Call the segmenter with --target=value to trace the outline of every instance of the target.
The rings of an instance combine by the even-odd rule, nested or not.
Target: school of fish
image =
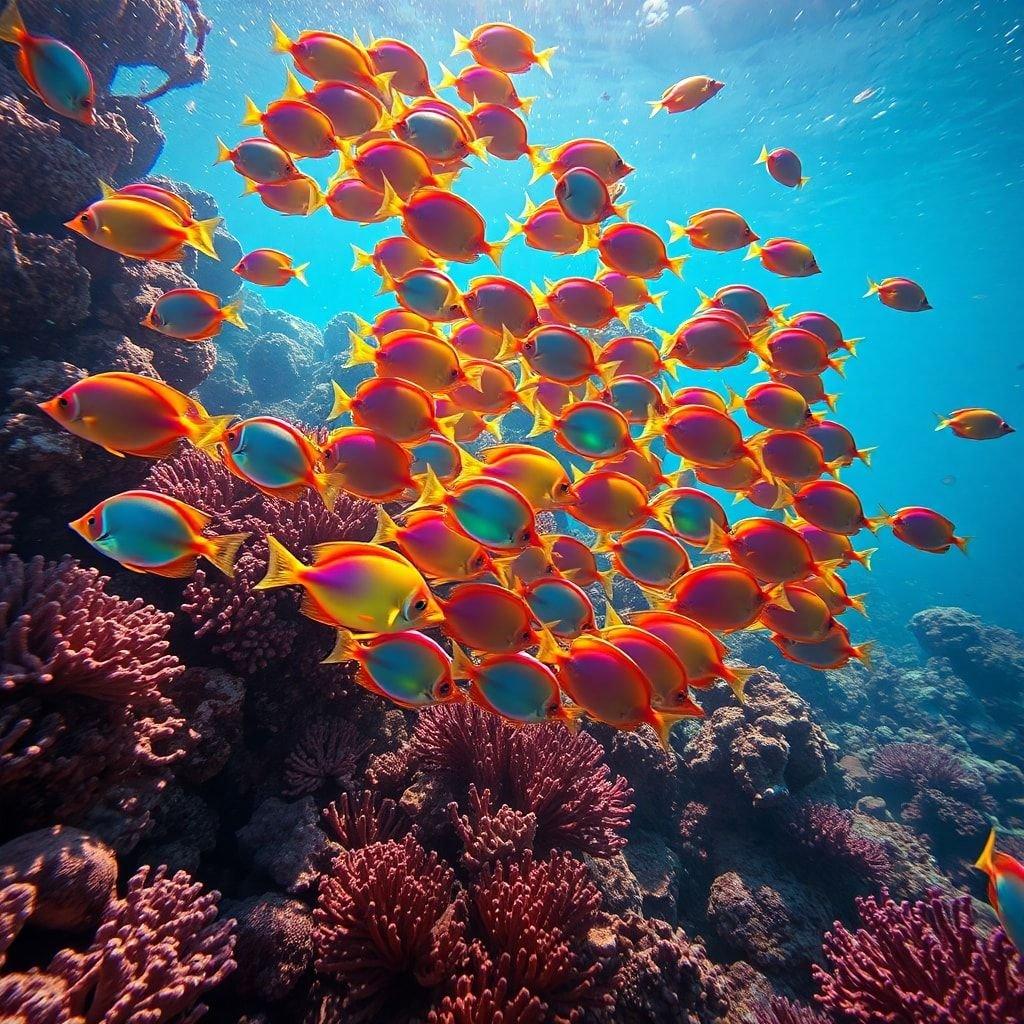
[[[289,62],[284,94],[263,107],[246,97],[242,121],[254,134],[216,152],[270,210],[306,217],[325,207],[340,221],[394,224],[394,232],[354,260],[376,274],[395,305],[350,333],[349,363],[368,372],[350,395],[335,382],[329,432],[315,439],[284,419],[208,413],[198,401],[159,381],[119,371],[90,375],[40,406],[65,429],[119,456],[161,458],[186,441],[267,496],[288,502],[313,489],[330,508],[343,493],[377,503],[380,521],[372,541],[322,544],[306,564],[271,535],[264,588],[301,587],[302,613],[336,631],[328,662],[356,662],[363,687],[407,709],[467,699],[517,725],[589,718],[626,731],[648,724],[666,746],[674,723],[703,714],[694,693],[725,680],[741,701],[748,670],[727,665],[723,634],[765,629],[785,659],[821,670],[868,658],[870,643],[853,643],[843,616],[865,607],[839,574],[854,563],[868,568],[872,549],[855,549],[857,536],[887,527],[905,544],[937,554],[968,543],[942,513],[916,505],[870,517],[839,473],[870,454],[831,414],[836,401],[823,380],[854,354],[857,343],[823,312],[787,313],[749,285],[725,284],[656,341],[629,332],[632,312],[660,308],[662,275],[679,277],[692,253],[669,254],[684,238],[693,252],[741,250],[783,278],[821,273],[811,248],[794,238],[760,238],[736,210],[708,208],[660,231],[630,220],[624,185],[634,168],[606,141],[580,137],[549,148],[530,142],[526,119],[534,99],[521,96],[513,77],[538,67],[549,73],[553,53],[510,24],[484,24],[455,42],[472,63],[435,81],[420,54],[405,42],[305,30],[293,38],[272,22],[272,48]],[[138,490],[112,495],[69,525],[89,543],[130,570],[183,578],[204,558],[229,575],[245,535],[219,535],[207,514],[166,495]],[[213,259],[216,220],[198,220],[184,198],[140,181],[124,186],[98,185],[99,198],[65,225],[82,238],[131,259],[175,261],[190,247]],[[57,114],[89,125],[95,116],[91,74],[69,44],[30,34],[12,2],[0,19],[0,38],[18,47],[18,67],[31,88]],[[456,187],[462,168],[488,159],[529,161],[547,198],[531,200],[500,239]],[[183,345],[215,337],[226,322],[244,328],[241,306],[194,287],[162,294],[143,321]],[[499,274],[502,251],[512,243],[563,256],[597,253],[597,273],[525,285]],[[271,247],[248,252],[233,269],[243,281],[265,288],[305,282],[306,265]],[[725,83],[694,75],[668,87],[651,112],[685,113],[713,99]],[[968,407],[939,418],[959,438],[990,441],[1013,430],[996,412]],[[716,372],[749,362],[766,377],[743,393],[677,381],[678,370]],[[869,282],[869,294],[900,312],[931,310],[922,286],[905,277]],[[808,181],[793,150],[764,148],[757,162],[782,186],[801,189]],[[636,583],[650,607],[621,616],[612,601],[617,578]],[[325,187],[298,168],[302,160],[336,154],[339,168]],[[534,420],[527,439],[503,443],[501,420],[518,408]],[[750,502],[765,513],[733,522],[710,488]],[[545,534],[537,526],[540,512],[559,512],[590,532]],[[495,265],[461,290],[446,271],[483,258]],[[622,332],[600,346],[592,334],[615,323]]]

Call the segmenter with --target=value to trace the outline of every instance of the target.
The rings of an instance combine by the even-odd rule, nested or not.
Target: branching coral
[[[441,983],[457,973],[466,956],[464,899],[456,895],[454,872],[433,853],[428,854],[411,836],[400,842],[391,840],[341,854],[321,883],[314,918],[317,971],[341,982],[343,1019],[353,1022],[401,1019]]]
[[[342,793],[337,802],[333,802],[323,811],[323,818],[331,838],[347,850],[362,848],[373,844],[401,838],[410,830],[409,822],[392,798],[379,798],[374,792],[367,790],[363,794],[360,802],[357,806],[349,793]]]
[[[891,865],[884,847],[875,841],[857,835],[853,830],[853,815],[833,804],[807,801],[782,818],[784,833],[804,855],[811,859],[817,870],[834,871],[838,877],[843,878],[852,874],[864,882],[879,883]]]
[[[967,767],[955,752],[947,748],[932,743],[902,742],[888,744],[879,748],[874,757],[873,766],[876,776],[907,785],[916,790],[931,788],[956,791],[965,794],[980,793],[982,789],[981,779]]]
[[[339,719],[314,721],[285,760],[285,795],[292,797],[313,794],[328,784],[335,789],[348,789],[353,786],[361,761],[372,745],[350,723]]]
[[[513,863],[500,862],[483,873],[472,893],[473,916],[487,959],[480,967],[492,965],[498,976],[508,979],[508,992],[517,992],[524,987],[547,1005],[546,1019],[569,1022],[581,1019],[585,1007],[610,1006],[613,1001],[609,990],[600,985],[600,965],[582,949],[588,930],[596,923],[601,897],[585,866],[567,853],[557,853],[545,861],[535,861],[528,857]],[[479,962],[482,950],[478,947],[474,949]]]
[[[853,933],[840,924],[825,937],[824,950],[828,968],[815,967],[813,972],[822,990],[816,998],[825,1010],[847,1024],[880,1024],[894,1020],[911,1024],[992,1024],[1024,1019],[1024,964],[1000,927],[985,939],[975,930],[971,898],[942,899],[936,891],[918,903],[895,903],[885,892],[880,900],[872,897],[857,900],[862,926]]]
[[[784,997],[777,997],[759,1005],[755,1009],[755,1018],[756,1024],[828,1024],[813,1008],[793,1002]]]
[[[116,784],[135,778],[158,782],[183,754],[188,739],[185,724],[166,692],[183,668],[167,648],[170,616],[139,600],[126,601],[105,591],[109,579],[70,560],[48,564],[39,558],[27,563],[10,554],[0,564],[0,750],[0,820],[25,828],[75,816],[90,808]]]
[[[525,988],[510,996],[508,978],[491,978],[486,971],[476,971],[472,977],[464,975],[459,978],[453,994],[444,997],[436,1008],[427,1016],[427,1024],[542,1024],[546,1019],[546,1009],[544,1003]]]
[[[156,1024],[191,1024],[206,1012],[200,998],[227,978],[235,968],[233,920],[217,920],[218,893],[205,891],[183,871],[169,877],[165,868],[144,867],[129,881],[125,898],[112,901],[89,948],[83,953],[68,949],[57,954],[47,971],[67,982],[72,1010],[88,1024],[136,1024],[142,1020]]]
[[[475,786],[471,786],[469,792],[469,813],[460,816],[457,804],[449,803],[448,810],[452,822],[463,843],[462,863],[474,875],[502,860],[518,859],[533,850],[537,820],[535,814],[516,811],[506,804],[495,810],[491,807],[491,795],[489,789],[479,794]]]
[[[209,639],[214,652],[226,658],[236,670],[250,673],[291,656],[301,631],[312,627],[297,615],[297,595],[288,590],[256,591],[252,588],[264,576],[267,562],[266,535],[271,533],[300,557],[308,557],[311,546],[333,540],[366,539],[373,531],[374,512],[369,503],[341,498],[334,512],[328,512],[312,491],[292,504],[267,498],[230,474],[222,465],[191,449],[185,449],[153,467],[143,486],[174,496],[216,517],[217,532],[247,532],[253,535],[238,559],[233,580],[199,569],[185,588],[183,608],[195,625],[196,637]],[[314,642],[308,644],[313,665],[319,650]]]
[[[558,724],[515,729],[500,718],[469,704],[430,707],[419,715],[414,734],[401,756],[409,769],[442,776],[462,793],[470,785],[489,791],[496,804],[506,803],[514,810],[536,816],[535,849],[539,853],[557,849],[575,850],[606,858],[621,849],[632,810],[631,791],[625,779],[611,776],[600,745],[586,733],[571,734]]]

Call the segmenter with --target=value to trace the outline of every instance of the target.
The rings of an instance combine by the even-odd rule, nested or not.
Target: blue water
[[[845,382],[830,374],[829,389],[842,392],[838,415],[863,446],[878,446],[872,470],[855,467],[844,478],[859,490],[868,511],[923,503],[946,513],[972,540],[970,556],[921,554],[882,534],[873,574],[850,569],[851,591],[868,591],[875,621],[856,626],[858,635],[898,639],[910,613],[933,604],[958,604],[996,623],[1024,629],[1020,515],[1024,461],[1024,348],[1021,343],[1018,243],[1024,223],[1021,189],[1024,178],[1024,8],[1019,0],[881,2],[723,0],[692,3],[438,3],[388,4],[209,0],[203,5],[217,26],[207,45],[212,78],[199,88],[172,93],[156,105],[168,142],[157,170],[212,192],[243,247],[274,246],[310,264],[310,285],[266,292],[267,302],[320,324],[343,309],[369,316],[384,307],[371,273],[351,274],[351,242],[367,249],[395,226],[357,227],[334,220],[325,208],[309,219],[283,218],[240,194],[242,182],[227,165],[212,168],[217,134],[236,142],[249,131],[238,127],[246,92],[263,106],[283,89],[285,62],[269,52],[268,16],[274,15],[290,33],[314,27],[402,37],[423,52],[433,72],[440,60],[459,68],[466,57],[449,58],[453,27],[467,33],[478,21],[512,20],[558,51],[551,80],[537,69],[516,81],[521,95],[539,96],[529,123],[531,141],[555,145],[574,137],[606,137],[638,171],[627,180],[634,218],[657,228],[709,206],[739,209],[762,237],[784,234],[810,243],[825,273],[809,280],[781,280],[738,254],[693,253],[682,284],[665,276],[657,288],[671,288],[662,319],[650,309],[646,318],[668,329],[694,310],[695,292],[741,281],[763,289],[772,304],[825,311],[864,342]],[[479,206],[500,238],[507,213],[519,214],[531,172],[527,163],[492,162],[462,175],[456,190]],[[995,408],[1023,432],[997,442],[974,444],[934,430],[933,413],[973,404]],[[699,72],[726,81],[724,92],[695,113],[649,119],[646,103],[679,78]],[[924,284],[935,311],[908,316],[862,299],[867,276],[907,275]],[[595,256],[549,260],[515,241],[502,270],[523,282],[594,270]],[[753,163],[764,144],[795,148],[812,180],[802,192],[781,188]],[[329,160],[304,166],[323,182],[336,166]],[[490,269],[482,264],[454,271],[459,284]],[[551,195],[552,178],[528,189],[537,202]],[[724,378],[741,390],[753,379],[741,368]]]

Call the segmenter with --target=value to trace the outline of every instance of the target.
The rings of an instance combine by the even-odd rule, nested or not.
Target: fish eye
[[[571,485],[566,479],[557,485],[557,492],[560,494],[565,494],[569,492]]]
[[[483,568],[486,564],[486,556],[481,553],[474,558],[473,563],[473,567],[478,568]]]
[[[450,373],[450,377],[453,381],[459,379],[461,372],[459,368],[453,368]]]
[[[87,520],[87,525],[91,527],[95,525],[96,521],[95,516],[89,516]]]
[[[428,603],[427,599],[421,597],[411,606],[414,612],[420,613],[426,610]]]
[[[529,339],[523,346],[523,351],[531,353],[535,351],[536,347],[535,341]]]
[[[546,710],[546,716],[550,718],[556,717],[560,714],[562,709],[560,703],[551,703]]]
[[[532,631],[528,629],[525,629],[520,633],[519,638],[521,642],[527,642],[532,640],[533,636]]]
[[[440,684],[437,689],[438,696],[445,697],[451,694],[453,688],[451,683],[446,681]]]
[[[524,529],[521,533],[519,538],[522,542],[526,542],[530,540],[532,535],[530,529]]]
[[[64,409],[69,408],[69,400],[65,397],[59,397],[57,403],[59,408]]]
[[[88,97],[84,97],[80,100],[79,104],[82,109],[89,109],[92,105],[92,100]]]

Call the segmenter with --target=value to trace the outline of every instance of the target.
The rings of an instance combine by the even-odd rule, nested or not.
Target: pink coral
[[[631,791],[625,779],[611,776],[600,745],[584,731],[573,735],[557,724],[515,729],[499,717],[468,703],[430,707],[420,714],[411,740],[401,756],[413,770],[444,777],[454,786],[475,785],[479,790],[488,789],[495,801],[536,817],[536,852],[567,848],[606,858],[621,849],[632,810]],[[385,764],[394,769],[393,760]]]
[[[235,669],[250,673],[290,657],[303,630],[313,637],[308,621],[298,617],[296,594],[290,590],[256,591],[252,589],[265,573],[267,561],[265,536],[270,532],[300,557],[308,557],[311,546],[332,540],[365,539],[373,532],[374,512],[370,503],[342,498],[334,512],[328,512],[312,491],[292,504],[267,498],[230,474],[222,465],[188,448],[153,466],[143,486],[174,496],[216,517],[218,532],[248,532],[254,535],[237,560],[234,580],[199,569],[185,588],[183,609],[195,624],[197,637],[211,640],[214,651],[227,658]]]
[[[975,928],[971,898],[944,899],[934,890],[924,901],[895,903],[884,891],[881,900],[871,897],[857,900],[862,925],[853,933],[839,923],[823,942],[828,968],[814,967],[814,975],[822,991],[815,997],[825,1010],[847,1024],[880,1024],[891,1020],[907,1024],[993,1024],[1024,1019],[1024,965],[1001,928],[984,939]]]
[[[402,837],[409,831],[410,826],[406,817],[399,809],[394,800],[380,797],[368,789],[363,794],[359,804],[347,793],[342,793],[338,800],[329,804],[323,813],[323,818],[332,839],[347,850],[356,849]]]
[[[510,997],[508,978],[491,978],[486,971],[476,971],[472,977],[464,975],[457,980],[454,994],[445,996],[427,1018],[427,1024],[542,1024],[546,1019],[545,1003],[524,988]]]
[[[339,719],[314,721],[285,760],[285,795],[292,797],[313,794],[325,786],[347,789],[353,786],[361,761],[372,745],[350,723]]]
[[[135,1024],[144,1020],[150,1024],[192,1024],[207,1011],[200,997],[224,981],[236,967],[232,955],[235,941],[233,920],[217,920],[218,892],[206,892],[183,871],[169,877],[165,868],[146,867],[141,868],[129,882],[125,897],[111,902],[90,947],[84,953],[65,949],[53,959],[47,972],[66,981],[73,1010],[87,1024]]]
[[[841,877],[851,874],[869,882],[879,883],[891,866],[889,858],[883,846],[873,840],[859,836],[853,830],[853,815],[833,804],[820,802],[806,802],[782,817],[781,826],[783,834],[820,870],[834,871]]]
[[[454,873],[432,852],[428,854],[411,836],[400,842],[392,840],[343,853],[321,881],[315,916],[316,970],[341,982],[344,1021],[394,1020],[455,973],[465,958],[465,910],[463,898],[456,895]]]
[[[7,952],[24,925],[32,914],[36,905],[36,887],[26,883],[13,883],[0,886],[0,968],[4,964]]]
[[[0,820],[25,827],[71,817],[90,808],[115,785],[135,778],[159,782],[183,755],[188,740],[185,724],[166,692],[183,668],[169,650],[167,638],[171,617],[138,599],[128,602],[106,591],[109,579],[68,559],[49,564],[38,558],[26,564],[12,554],[0,562],[0,653],[3,663],[0,696]]]
[[[483,873],[472,893],[472,903],[480,941],[497,976],[507,978],[509,993],[526,989],[545,1003],[548,1019],[567,1022],[581,1019],[585,1007],[609,1006],[614,1002],[609,991],[600,985],[600,966],[582,949],[589,929],[596,923],[601,897],[584,864],[565,853],[556,853],[547,861],[535,861],[529,857],[511,864],[500,862]]]
[[[448,805],[448,811],[453,824],[463,843],[462,863],[472,873],[477,874],[486,867],[494,866],[499,860],[519,859],[533,850],[537,820],[533,813],[517,811],[505,804],[496,810],[491,807],[491,793],[487,789],[481,794],[471,785],[469,792],[469,812],[465,815],[459,815],[458,805],[453,802]]]

